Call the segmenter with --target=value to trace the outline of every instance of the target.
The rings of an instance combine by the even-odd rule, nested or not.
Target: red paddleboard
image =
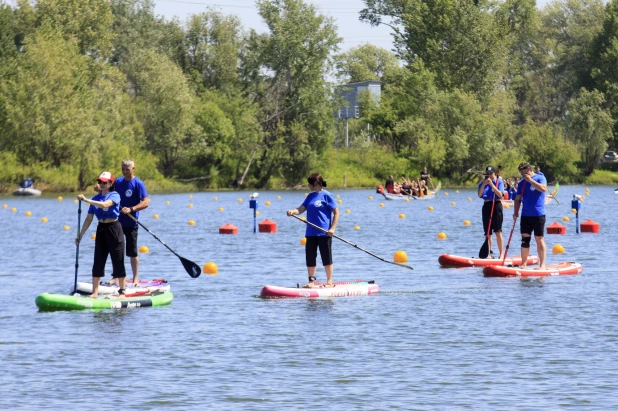
[[[498,266],[502,265],[502,259],[485,259],[457,256],[447,254],[443,254],[438,259],[441,266],[448,267],[475,267]],[[513,257],[505,258],[504,264],[505,266],[520,265],[522,264],[522,260],[521,256],[517,256]],[[536,256],[529,256],[527,260],[528,265],[538,264],[540,259]]]
[[[489,277],[539,277],[565,275],[573,275],[581,273],[584,270],[581,264],[573,262],[563,262],[558,264],[547,265],[545,269],[524,268],[518,267],[492,266],[484,267],[483,272],[484,276]]]

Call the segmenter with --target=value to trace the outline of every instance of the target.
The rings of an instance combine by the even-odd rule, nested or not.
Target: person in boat
[[[132,282],[136,287],[139,283],[139,277],[138,272],[139,268],[138,245],[138,223],[128,216],[130,213],[137,221],[139,218],[139,211],[146,209],[149,204],[149,199],[145,185],[142,180],[135,176],[135,165],[133,160],[127,158],[122,161],[121,166],[123,176],[118,178],[115,183],[115,188],[120,196],[120,211],[119,220],[125,237],[126,255],[130,260],[133,275]]]
[[[492,251],[492,234],[496,234],[495,235],[500,257],[498,258],[503,259],[503,238],[502,234],[503,214],[503,207],[501,201],[503,196],[504,186],[503,180],[496,177],[496,173],[493,166],[487,166],[483,180],[479,183],[477,193],[479,198],[483,199],[482,215],[484,235],[489,233],[488,240],[488,244],[490,252],[489,258],[493,258]]]
[[[79,200],[90,204],[82,229],[75,241],[78,246],[96,214],[98,221],[95,243],[94,260],[92,271],[93,283],[93,292],[89,297],[97,299],[100,281],[104,275],[107,258],[110,254],[113,267],[112,277],[118,279],[119,285],[119,296],[124,296],[126,288],[126,273],[124,265],[124,235],[121,225],[118,220],[120,213],[120,195],[115,191],[113,175],[109,172],[105,171],[98,177],[97,182],[100,192],[89,200],[83,193],[76,196]]]
[[[546,254],[546,247],[544,239],[544,233],[546,217],[545,214],[545,191],[547,191],[547,182],[544,175],[532,172],[532,166],[527,162],[523,162],[517,167],[522,177],[519,183],[517,189],[514,206],[515,212],[513,217],[515,222],[518,216],[519,205],[522,204],[520,225],[520,229],[522,237],[521,249],[522,263],[522,268],[526,267],[526,262],[529,255],[530,248],[531,236],[534,233],[539,258],[540,262],[539,269],[546,268],[545,264]]]
[[[24,178],[20,184],[20,188],[24,188],[25,189],[29,188],[33,188],[33,182],[31,178]]]
[[[287,211],[287,216],[299,215],[307,211],[307,221],[323,229],[326,233],[310,225],[306,226],[306,243],[305,247],[307,271],[308,271],[308,283],[303,287],[312,289],[316,280],[317,251],[319,249],[322,261],[326,274],[326,287],[333,287],[332,239],[339,219],[339,212],[335,198],[331,193],[324,189],[328,184],[319,173],[313,173],[307,179],[309,188],[311,192],[304,201],[298,208]]]
[[[385,185],[385,189],[387,193],[394,193],[395,183],[392,175],[391,174],[387,180],[386,179]]]
[[[426,185],[427,181],[427,180],[431,179],[431,177],[427,170],[427,167],[424,167],[420,174],[420,180],[425,182]]]
[[[401,175],[401,180],[400,193],[404,195],[411,195],[411,187],[409,183],[409,180],[406,179],[405,175]]]

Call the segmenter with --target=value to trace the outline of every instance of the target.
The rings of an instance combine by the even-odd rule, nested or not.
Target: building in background
[[[344,99],[344,104],[340,106],[338,110],[335,114],[335,117],[341,120],[346,119],[346,136],[345,140],[347,148],[349,146],[348,125],[349,118],[360,118],[360,105],[359,101],[362,94],[368,92],[371,97],[379,108],[381,93],[381,81],[364,81],[366,82],[349,83],[338,87],[338,94],[343,101]]]

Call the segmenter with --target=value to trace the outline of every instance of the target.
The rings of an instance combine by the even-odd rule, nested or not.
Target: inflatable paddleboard
[[[483,272],[484,276],[489,277],[541,277],[548,276],[571,275],[579,274],[584,270],[581,264],[573,262],[564,262],[559,264],[547,265],[545,269],[524,268],[518,267],[492,266],[484,267]]]
[[[170,286],[165,279],[156,279],[154,280],[143,280],[139,281],[139,286],[135,287],[132,283],[129,285],[127,280],[126,294],[133,294],[148,291],[170,291]],[[118,296],[119,285],[112,285],[101,283],[99,286],[98,294],[104,296],[110,295],[113,296]],[[77,282],[77,292],[81,294],[91,294],[93,290],[92,284],[88,282]],[[73,292],[72,287],[68,292]]]
[[[335,282],[332,288],[328,288],[324,287],[324,283],[315,283],[316,287],[312,288],[286,287],[267,285],[261,290],[260,296],[263,298],[326,298],[333,297],[364,296],[379,293],[380,287],[373,281],[358,281],[354,282]]]
[[[475,267],[498,266],[502,265],[502,259],[482,259],[470,257],[471,258],[446,254],[442,254],[438,259],[441,266],[446,267]],[[522,260],[521,256],[507,257],[503,265],[507,266],[520,265],[522,264]],[[538,264],[540,259],[536,256],[529,256],[527,260],[528,265]]]
[[[173,294],[169,291],[156,291],[133,297],[130,293],[126,298],[111,297],[99,298],[90,298],[77,295],[70,295],[45,293],[38,296],[35,301],[37,306],[42,311],[73,310],[104,309],[114,309],[137,308],[159,306],[169,305],[173,299]]]

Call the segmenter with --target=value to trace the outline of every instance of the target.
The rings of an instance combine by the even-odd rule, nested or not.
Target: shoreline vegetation
[[[445,188],[475,187],[486,165],[501,166],[503,178],[518,177],[517,166],[523,160],[540,167],[548,180],[568,184],[618,184],[618,163],[601,164],[605,152],[618,146],[618,54],[613,51],[618,41],[618,0],[557,0],[539,9],[529,0],[473,1],[446,0],[437,3],[409,0],[404,11],[394,2],[365,1],[358,17],[370,27],[392,20],[399,29],[393,32],[393,51],[369,44],[346,49],[335,20],[304,0],[255,0],[265,31],[245,28],[238,17],[212,8],[180,19],[157,16],[153,0],[22,0],[13,5],[0,1],[0,193],[10,193],[28,176],[42,192],[88,192],[103,169],[119,175],[121,160],[129,157],[136,162],[136,175],[146,182],[150,193],[237,190],[274,190],[302,188],[309,173],[320,172],[327,180],[329,189],[376,187],[390,176],[417,179],[423,166]],[[357,83],[359,92],[348,103],[343,96],[349,83]],[[359,91],[371,80],[372,90]],[[340,119],[343,113],[353,113],[354,118]]]

